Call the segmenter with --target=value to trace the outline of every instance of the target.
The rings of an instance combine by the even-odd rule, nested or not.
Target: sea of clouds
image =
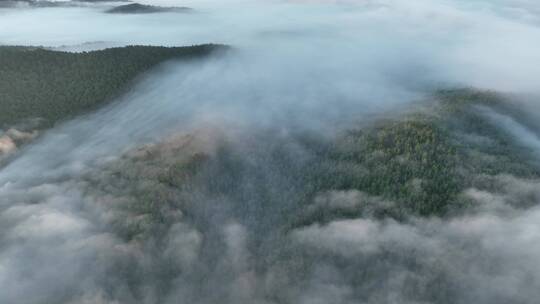
[[[521,201],[539,202],[539,182],[506,175],[493,177],[502,189],[495,194],[471,188],[463,194],[478,203],[477,213],[455,218],[414,218],[407,222],[369,218],[347,219],[286,230],[287,214],[275,214],[276,207],[260,206],[261,189],[282,207],[295,200],[295,182],[286,180],[271,152],[278,145],[300,162],[310,156],[290,135],[304,130],[330,138],[345,128],[370,119],[372,115],[397,109],[406,109],[439,87],[470,86],[526,96],[523,106],[538,114],[535,101],[540,77],[540,5],[533,1],[383,0],[359,1],[141,1],[153,5],[192,6],[194,12],[133,15],[104,14],[105,10],[119,3],[86,4],[74,7],[0,9],[0,43],[8,45],[39,45],[65,51],[86,51],[133,44],[177,46],[218,42],[233,47],[229,52],[194,62],[169,62],[143,77],[130,91],[107,107],[52,128],[18,153],[17,157],[0,169],[0,303],[458,303],[536,303],[540,295],[540,208],[512,208]],[[136,199],[124,189],[148,186],[143,175],[135,179],[132,185],[116,184],[106,169],[126,152],[146,144],[159,142],[175,134],[193,134],[212,126],[210,143],[223,140],[249,169],[238,180],[238,193],[216,198],[201,189],[224,173],[209,171],[192,192],[179,193],[177,209],[165,211],[173,224],[142,241],[127,241],[118,235],[113,223],[139,220],[118,206]],[[374,203],[393,204],[354,190],[319,194],[308,213],[318,208],[344,210]],[[539,153],[539,132],[503,114],[486,111],[486,115],[520,143]],[[214,154],[218,143],[192,149]]]

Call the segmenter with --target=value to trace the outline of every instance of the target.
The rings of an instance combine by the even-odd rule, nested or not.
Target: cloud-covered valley
[[[165,1],[140,1],[152,5],[192,7],[193,12],[113,15],[104,13],[116,3],[87,3],[66,7],[0,8],[0,45],[42,46],[57,51],[81,52],[128,45],[180,46],[207,43],[225,44],[232,48],[208,57],[191,60],[169,60],[136,79],[130,89],[105,106],[54,125],[20,147],[4,144],[15,153],[0,168],[0,303],[202,303],[535,303],[540,295],[540,208],[540,130],[537,100],[540,75],[540,6],[533,1],[395,1]]]

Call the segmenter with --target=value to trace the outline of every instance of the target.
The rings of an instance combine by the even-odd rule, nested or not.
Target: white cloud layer
[[[194,6],[196,12],[188,14],[111,15],[102,13],[111,4],[72,8],[0,9],[0,43],[45,46],[79,50],[134,44],[183,45],[212,42],[229,44],[235,48],[230,53],[200,62],[170,64],[145,76],[132,91],[102,110],[55,127],[22,151],[20,155],[0,171],[0,303],[302,303],[536,303],[540,295],[540,210],[515,208],[519,201],[538,202],[538,181],[521,181],[509,176],[501,176],[502,194],[469,189],[465,194],[480,204],[478,213],[449,220],[417,218],[405,223],[370,218],[333,221],[324,225],[312,225],[287,232],[267,224],[276,214],[258,218],[242,217],[244,211],[232,197],[208,197],[195,191],[183,210],[167,214],[177,222],[146,243],[122,240],[111,228],[120,218],[130,224],[143,225],[148,218],[131,218],[129,212],[115,209],[132,198],[122,196],[123,187],[102,182],[111,193],[97,192],[83,177],[116,160],[122,153],[144,143],[155,142],[180,130],[188,132],[209,124],[224,128],[222,132],[238,141],[238,152],[246,162],[257,166],[270,196],[292,191],[266,161],[268,142],[256,139],[262,130],[277,130],[275,137],[289,144],[288,151],[300,161],[307,156],[300,147],[287,141],[291,132],[308,130],[327,135],[374,113],[400,107],[440,86],[470,86],[521,93],[538,93],[540,50],[539,5],[534,1],[421,1],[374,0],[368,1],[178,1],[173,4]],[[356,191],[320,194],[312,206],[346,211],[376,199]],[[538,150],[538,135],[516,122],[493,114],[494,120]],[[247,193],[255,190],[249,181],[241,183]],[[169,6],[173,1],[145,1]]]

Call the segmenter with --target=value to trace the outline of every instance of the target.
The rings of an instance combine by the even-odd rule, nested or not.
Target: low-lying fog
[[[60,50],[81,51],[133,44],[177,46],[217,42],[233,46],[231,51],[192,63],[170,62],[146,75],[131,91],[107,107],[51,129],[22,151],[13,161],[0,170],[0,303],[405,303],[535,303],[540,296],[540,209],[514,210],[506,203],[523,197],[539,199],[540,183],[507,176],[499,177],[507,189],[504,195],[471,190],[466,194],[479,202],[486,211],[449,220],[426,218],[405,223],[367,218],[335,221],[325,225],[313,225],[285,233],[266,226],[268,219],[243,217],[229,210],[244,204],[229,197],[209,198],[195,193],[188,199],[195,202],[184,212],[201,216],[188,220],[179,214],[178,222],[160,236],[160,253],[150,239],[146,244],[130,244],[117,237],[106,223],[124,215],[111,208],[122,198],[95,193],[81,178],[116,160],[127,150],[177,134],[210,128],[239,146],[236,152],[260,169],[272,194],[294,190],[266,162],[266,149],[274,141],[291,144],[291,153],[301,158],[303,151],[297,151],[290,133],[307,131],[330,137],[347,127],[369,120],[373,114],[408,108],[412,101],[421,99],[437,88],[467,86],[528,95],[539,94],[540,70],[540,6],[534,1],[423,1],[374,0],[368,1],[166,1],[141,1],[145,4],[191,6],[194,12],[122,15],[104,14],[114,3],[85,4],[79,7],[0,9],[0,45],[40,45]],[[513,136],[536,140],[532,147],[538,147],[538,134],[507,118],[492,115]],[[360,193],[329,193],[339,203],[358,203]],[[258,137],[271,129],[278,137]],[[534,100],[526,104],[537,111]],[[251,195],[249,182],[242,186]],[[283,194],[285,205],[292,194]]]
[[[534,64],[539,58],[537,42],[540,34],[538,4],[524,1],[401,1],[396,0],[362,1],[145,1],[162,5],[190,6],[195,10],[191,13],[178,13],[115,15],[103,13],[106,9],[119,4],[96,4],[78,8],[10,9],[0,10],[0,43],[53,46],[70,46],[87,43],[90,49],[129,44],[183,45],[211,42],[229,44],[236,47],[273,54],[276,49],[289,52],[286,59],[280,54],[281,62],[294,61],[295,65],[301,64],[298,60],[328,65],[337,60],[349,62],[351,69],[363,67],[365,63],[392,69],[385,72],[386,76],[427,79],[434,81],[451,81],[473,86],[487,87],[499,90],[535,90],[540,67]],[[374,72],[369,66],[356,73]]]

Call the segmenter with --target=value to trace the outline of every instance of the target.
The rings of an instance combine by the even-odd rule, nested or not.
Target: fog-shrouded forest
[[[380,0],[366,1],[212,0],[70,1],[0,0],[0,303],[43,304],[170,304],[175,303],[294,304],[471,304],[536,304],[540,296],[540,71],[540,4],[524,0]]]
[[[95,108],[121,94],[134,79],[158,64],[170,59],[179,59],[188,60],[207,55],[221,46],[207,45],[171,48],[159,47],[129,46],[122,48],[111,48],[100,51],[77,53],[72,53],[52,51],[41,48],[17,47],[4,46],[0,47],[0,78],[9,80],[2,83],[0,105],[2,109],[0,120],[5,125],[16,123],[26,119],[37,118],[44,119],[50,124],[62,119],[67,119]]]

